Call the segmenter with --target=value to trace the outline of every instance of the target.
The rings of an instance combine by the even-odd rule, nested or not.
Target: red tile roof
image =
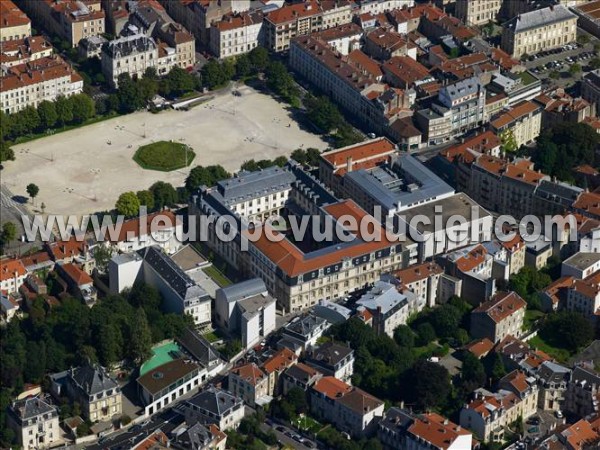
[[[314,390],[320,393],[325,395],[331,399],[335,400],[346,394],[352,390],[352,386],[334,377],[330,376],[326,376],[317,381],[313,387]]]
[[[93,282],[92,278],[85,272],[75,265],[71,263],[62,264],[61,268],[68,277],[78,286],[80,286],[88,284],[92,284]]]
[[[523,101],[512,108],[508,112],[502,113],[497,117],[490,123],[492,127],[498,130],[522,118],[539,110],[540,108],[537,104],[531,101]]]
[[[430,76],[428,69],[408,56],[396,56],[389,59],[382,67],[385,73],[390,73],[403,82],[406,86],[410,86],[416,82],[424,79]]]
[[[8,280],[14,278],[16,273],[18,277],[24,276],[27,273],[25,267],[20,259],[4,259],[0,261],[0,281]]]
[[[478,340],[471,343],[466,346],[465,349],[470,352],[478,358],[481,358],[488,354],[493,348],[495,344],[491,340],[487,338],[482,339]]]
[[[0,3],[0,28],[5,28],[21,26],[25,25],[30,24],[30,21],[26,14],[19,9],[11,0],[2,0]]]
[[[352,158],[353,163],[357,163],[364,160],[376,159],[382,157],[387,159],[392,154],[396,151],[396,146],[388,138],[382,137],[376,139],[341,148],[323,153],[320,157],[336,168],[341,166],[345,167],[349,158]]]
[[[517,311],[526,308],[527,304],[516,292],[498,292],[493,298],[479,306],[479,307],[473,310],[473,313],[482,313],[488,315],[494,322],[499,323]]]
[[[53,55],[51,56],[42,58],[26,63],[13,66],[8,69],[7,74],[0,78],[0,91],[4,92],[21,88],[52,80],[68,77],[70,82],[75,83],[83,80],[59,55]]]
[[[271,357],[268,360],[264,362],[262,367],[267,374],[277,371],[279,372],[287,368],[296,363],[298,357],[294,352],[287,348],[283,348],[277,352]]]
[[[235,368],[231,370],[231,373],[237,376],[244,381],[252,386],[256,386],[260,382],[265,379],[266,375],[255,363],[249,363]]]
[[[266,19],[274,24],[279,25],[294,21],[300,18],[321,14],[320,6],[316,0],[308,0],[304,2],[284,6],[268,13]]]
[[[471,433],[445,418],[435,413],[430,413],[419,416],[409,428],[407,432],[423,440],[427,443],[431,444],[433,448],[446,450],[450,448],[459,437],[471,435]]]

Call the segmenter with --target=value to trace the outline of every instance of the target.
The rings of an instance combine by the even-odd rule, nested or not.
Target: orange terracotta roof
[[[392,52],[404,47],[408,44],[407,40],[400,34],[395,32],[389,31],[383,28],[378,28],[366,34],[366,39],[370,41],[379,48]]]
[[[575,171],[582,174],[595,176],[599,175],[599,172],[593,167],[587,164],[585,164],[577,167],[573,170]]]
[[[217,29],[222,32],[240,28],[252,25],[256,23],[254,20],[255,16],[258,20],[258,16],[253,15],[246,12],[225,15],[222,19],[212,24]],[[259,23],[262,22],[262,16],[261,14]]]
[[[28,256],[21,258],[22,262],[25,267],[33,266],[41,263],[51,261],[50,255],[45,251],[40,251]]]
[[[526,308],[527,304],[516,292],[498,292],[493,298],[479,306],[479,307],[473,310],[473,313],[483,313],[489,316],[494,322],[498,323],[510,316],[518,310]]]
[[[421,439],[430,444],[433,448],[446,450],[450,448],[459,436],[463,436],[472,435],[469,431],[462,428],[454,423],[439,415],[434,413],[430,413],[419,416],[408,429],[409,433]]]
[[[461,257],[457,259],[455,263],[458,269],[463,272],[467,272],[474,269],[478,266],[484,262],[487,255],[488,254],[486,249],[483,245],[479,244],[469,251],[466,255]]]
[[[18,277],[24,276],[27,272],[24,265],[20,259],[4,259],[0,261],[0,281],[3,281],[11,279],[15,277],[15,272]]]
[[[64,259],[82,255],[86,252],[87,248],[86,242],[82,240],[77,240],[79,239],[74,236],[67,241],[59,241],[48,244],[47,247],[51,256],[54,261],[59,261]]]
[[[329,397],[330,399],[335,400],[339,398],[343,395],[348,393],[348,392],[352,391],[353,387],[334,377],[330,376],[326,376],[317,381],[313,387],[314,390]]]
[[[530,387],[529,383],[527,382],[527,378],[524,372],[519,370],[515,370],[508,374],[501,379],[501,382],[507,383],[511,386],[518,392],[522,394],[527,391]]]
[[[466,346],[465,349],[470,352],[478,358],[481,358],[489,353],[493,348],[494,344],[491,340],[487,338],[482,339],[478,340],[471,343]]]
[[[379,64],[362,51],[357,49],[358,50],[354,50],[347,55],[347,61],[354,66],[362,71],[366,72],[373,77],[377,79],[383,76],[383,73],[381,69]]]
[[[131,447],[135,450],[150,450],[154,449],[158,445],[163,446],[167,446],[169,443],[169,439],[164,432],[158,430],[138,444],[134,447]]]
[[[509,164],[506,168],[505,176],[510,178],[524,182],[530,184],[536,185],[543,179],[547,177],[546,175],[540,172],[533,170],[525,168],[516,164]]]
[[[387,157],[395,152],[396,146],[388,138],[383,137],[372,140],[356,144],[327,152],[321,154],[321,158],[325,160],[335,167],[346,166],[349,157],[352,161],[357,163],[363,160],[379,157]]]
[[[320,6],[316,0],[308,0],[305,2],[298,3],[284,6],[268,13],[266,19],[274,24],[279,25],[297,20],[297,19],[310,16],[321,14]]]
[[[469,153],[468,150],[473,150],[480,153],[487,153],[501,145],[501,139],[493,132],[488,130],[481,134],[467,139],[462,143],[454,145],[441,151],[440,154],[450,161],[454,161],[457,157],[461,157],[463,161],[468,163],[473,162],[475,158],[472,153]]]
[[[408,56],[396,56],[389,59],[382,67],[384,72],[388,72],[403,82],[405,85],[410,86],[416,82],[424,79],[430,76],[428,69]]]
[[[573,208],[585,211],[595,216],[600,216],[600,194],[593,192],[585,192],[580,194],[578,198],[573,205]]]
[[[283,348],[277,352],[264,363],[262,367],[267,374],[272,373],[276,371],[281,371],[293,365],[297,361],[298,357],[294,352],[287,348]]]
[[[7,74],[0,78],[0,91],[5,92],[44,82],[50,80],[55,80],[61,78],[70,78],[70,83],[76,83],[83,80],[59,55],[53,55],[51,56],[37,59],[33,61],[13,66],[8,69]]]
[[[139,237],[141,235],[145,235],[149,232],[151,233],[159,230],[163,230],[176,227],[178,220],[176,216],[170,211],[165,210],[146,215],[139,219],[139,217],[123,222],[119,232],[118,239],[115,241],[111,240],[111,242],[124,242],[130,239]],[[151,229],[152,221],[159,216],[161,219],[156,219],[155,226]],[[106,238],[110,239],[110,235],[107,234]]]
[[[26,14],[19,9],[11,0],[2,0],[0,3],[0,28],[7,28],[21,26],[25,25],[30,24],[30,21]]]
[[[571,276],[564,276],[553,282],[542,291],[545,294],[549,297],[554,305],[558,304],[561,298],[559,297],[561,290],[569,288],[574,284],[575,278]]]
[[[600,435],[598,431],[593,429],[591,424],[587,420],[581,419],[581,420],[569,427],[561,433],[566,440],[571,450],[582,450],[586,444],[587,445],[598,442]]]
[[[497,130],[505,127],[521,118],[533,113],[537,110],[539,110],[539,106],[531,101],[524,101],[514,106],[510,111],[501,114],[491,122],[491,126]]]
[[[516,231],[514,236],[511,240],[505,241],[500,241],[500,244],[507,250],[512,253],[513,253],[525,247],[525,243],[523,239],[519,233],[517,232]]]
[[[85,272],[75,265],[71,263],[62,264],[61,268],[70,279],[75,282],[77,286],[81,286],[87,284],[92,284],[93,282],[92,278]]]
[[[232,369],[230,373],[231,373],[237,376],[245,382],[253,386],[255,386],[260,382],[266,377],[265,373],[254,363],[249,363]]]
[[[444,271],[441,266],[440,266],[434,262],[427,262],[425,263],[413,265],[401,270],[395,272],[395,277],[405,286],[421,280],[427,279],[434,275],[442,274]]]

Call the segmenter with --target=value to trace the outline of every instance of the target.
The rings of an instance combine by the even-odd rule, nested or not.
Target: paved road
[[[16,196],[4,182],[0,186],[0,218],[2,223],[9,222],[13,222],[17,227],[17,239],[5,248],[5,254],[22,254],[35,247],[41,247],[42,243],[38,240],[30,243],[26,242],[21,242],[20,238],[24,233],[22,218],[24,216],[31,217],[31,213],[23,202],[25,197]]]
[[[310,450],[318,447],[313,443],[309,446],[304,445],[296,440],[289,437],[284,433],[292,433],[297,437],[298,433],[284,426],[273,423],[272,425],[266,423],[261,425],[261,430],[264,432],[268,432],[272,430],[276,435],[279,442],[291,446],[295,449],[306,450]]]

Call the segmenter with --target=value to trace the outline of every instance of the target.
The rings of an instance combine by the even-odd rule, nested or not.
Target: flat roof
[[[595,264],[600,261],[600,253],[594,252],[579,252],[564,261],[563,260],[563,264],[573,267],[580,270],[583,270]]]
[[[175,342],[170,342],[163,345],[158,346],[152,349],[152,356],[147,361],[143,363],[139,370],[141,377],[150,371],[166,363],[179,358],[183,354],[181,347]]]

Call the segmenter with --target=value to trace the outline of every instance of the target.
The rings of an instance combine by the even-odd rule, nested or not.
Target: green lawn
[[[559,362],[566,362],[571,357],[571,353],[567,350],[560,348],[554,347],[545,342],[542,338],[538,335],[528,341],[529,345],[538,349],[546,353],[554,358]]]
[[[539,319],[544,316],[544,313],[538,310],[527,310],[525,314],[525,316],[523,326],[523,330],[527,331],[531,330],[531,327],[533,323]]]
[[[525,71],[518,74],[519,78],[521,78],[523,85],[527,86],[528,85],[536,81],[536,78],[526,71]]]
[[[180,143],[164,141],[160,141],[142,146],[137,150],[133,158],[141,167],[148,170],[167,171],[177,170],[190,165],[195,158],[195,154],[187,145]]]
[[[297,426],[302,430],[308,431],[311,433],[318,433],[323,427],[323,425],[311,417],[305,415],[293,423]]]
[[[214,342],[224,339],[221,337],[220,337],[217,331],[212,331],[201,335],[211,343],[215,343]]]
[[[213,279],[220,287],[226,287],[232,284],[232,281],[230,280],[221,272],[213,265],[209,266],[209,267],[202,269],[206,275]]]

